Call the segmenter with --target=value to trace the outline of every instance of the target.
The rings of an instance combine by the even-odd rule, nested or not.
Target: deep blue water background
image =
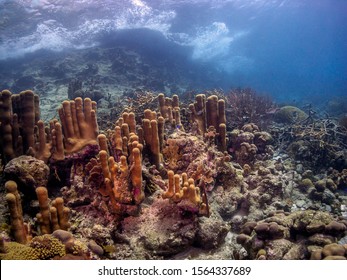
[[[226,90],[237,87],[251,87],[257,91],[270,94],[278,100],[306,100],[323,102],[336,96],[347,97],[347,0],[311,0],[263,1],[259,0],[199,1],[168,1],[133,0],[112,1],[108,0],[96,1],[87,0],[69,1],[65,0],[7,1],[0,0],[0,60],[14,58],[24,59],[29,55],[46,49],[58,52],[68,51],[72,49],[114,44],[142,50],[152,59],[184,60],[188,71],[193,64],[203,65],[203,71],[210,71],[217,82],[203,85],[207,87],[219,87]]]

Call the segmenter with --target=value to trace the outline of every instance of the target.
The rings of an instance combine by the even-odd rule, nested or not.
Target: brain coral
[[[308,116],[305,112],[298,108],[293,106],[284,106],[279,109],[279,111],[277,111],[275,115],[275,119],[279,122],[284,123],[294,123],[298,121],[300,122],[301,121],[305,120]]]

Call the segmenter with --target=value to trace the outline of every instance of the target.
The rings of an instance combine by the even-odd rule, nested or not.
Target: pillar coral
[[[160,148],[160,150],[161,152],[164,147],[165,139],[164,140],[165,126],[165,119],[161,116],[159,116],[158,119],[158,133]]]
[[[179,99],[178,95],[173,95],[172,98],[167,97],[166,98],[164,94],[159,94],[158,96],[159,110],[161,115],[164,119],[164,121],[170,123],[172,126],[181,130],[185,130],[181,122],[180,110],[179,103]]]
[[[219,130],[218,137],[219,141],[218,142],[218,147],[220,151],[225,152],[227,149],[227,130],[226,125],[225,123],[221,123],[219,126]]]
[[[38,141],[36,144],[36,149],[35,157],[46,162],[47,162],[51,155],[52,142],[47,139],[49,137],[50,133],[46,133],[45,125],[43,121],[39,120],[37,123],[38,133]]]
[[[151,119],[155,117],[154,116],[153,112],[149,110],[146,110],[145,115],[142,126],[143,132],[143,137],[145,146],[150,153],[151,163],[155,165],[158,170],[161,169],[162,158],[161,149],[165,144],[160,141],[164,141],[164,130],[162,126],[163,125],[163,121],[161,118],[159,122],[155,119]],[[146,118],[146,114],[147,116],[149,118]]]
[[[125,157],[127,156],[122,155],[119,162],[116,162],[113,156],[108,156],[107,152],[103,150],[99,152],[99,160],[104,178],[105,185],[105,189],[100,191],[110,197],[114,212],[119,213],[124,209],[123,205],[138,205],[144,200],[144,192],[142,180],[142,163],[141,148],[134,147],[131,154],[132,159]],[[129,159],[130,164],[127,163]]]
[[[13,234],[15,241],[19,243],[24,244],[27,242],[27,232],[23,219],[23,214],[20,196],[17,189],[17,184],[13,181],[7,181],[5,184],[5,188],[7,193],[6,196],[6,200],[8,204],[10,214],[11,222],[11,230]]]
[[[143,185],[142,182],[142,159],[141,152],[139,148],[135,148],[132,150],[133,156],[133,166],[131,172],[131,178],[133,189],[134,201],[136,205],[140,204],[144,199],[145,198]]]
[[[121,127],[120,126],[116,126],[114,132],[113,140],[113,144],[114,152],[115,156],[120,156],[122,153],[123,147],[123,143],[121,131]]]
[[[40,228],[41,234],[47,234],[51,233],[55,230],[60,229],[67,230],[70,226],[69,221],[70,209],[64,206],[64,200],[60,197],[59,197],[52,201],[51,206],[49,201],[47,188],[43,187],[36,188],[36,192],[40,208],[40,212],[36,216],[38,220]]]
[[[226,151],[226,145],[227,141],[226,132],[226,125],[225,102],[223,99],[218,99],[218,96],[212,95],[207,98],[204,94],[200,94],[196,96],[194,103],[189,105],[189,108],[191,112],[191,121],[197,124],[199,134],[205,137],[205,135],[211,136],[211,131],[215,131],[217,136],[215,137],[215,141],[221,151]]]
[[[191,112],[191,121],[197,123],[198,131],[200,135],[204,135],[206,131],[206,100],[205,102],[206,96],[203,94],[199,94],[195,96],[195,101],[194,103],[189,105],[189,108]]]
[[[40,114],[39,107],[39,97],[30,90],[24,91],[19,94],[12,94],[9,90],[5,90],[0,93],[0,132],[3,136],[0,141],[1,152],[4,162],[7,162],[13,158],[20,155],[27,154],[35,156],[37,147],[37,143],[35,141],[35,129],[39,119]]]
[[[165,95],[161,93],[161,94],[158,95],[159,108],[161,115],[164,119],[168,119],[168,105],[165,99]]]
[[[61,126],[62,132],[64,136],[64,149],[67,154],[74,153],[82,149],[88,145],[97,145],[98,127],[96,115],[96,103],[89,98],[83,99],[79,97],[74,100],[67,101],[69,100],[64,101],[58,111],[61,122]],[[54,127],[58,130],[60,129],[59,125],[58,127]],[[58,133],[60,134],[60,130]]]
[[[104,134],[99,134],[97,137],[97,139],[100,151],[101,150],[108,151],[108,147],[107,138]]]
[[[116,213],[127,211],[130,205],[139,205],[144,198],[144,190],[142,180],[142,155],[143,145],[139,142],[139,138],[136,134],[136,125],[134,113],[125,112],[120,119],[117,120],[115,130],[111,136],[112,150],[110,154],[103,148],[99,153],[99,159],[105,183],[105,189],[101,189],[100,192],[110,197],[111,204]],[[101,134],[97,139],[102,139],[104,138]]]
[[[20,116],[19,120],[21,124],[21,127],[23,142],[24,151],[35,148],[35,142],[34,131],[36,123],[35,122],[35,117],[37,117],[35,113],[35,96],[33,92],[29,90],[21,92],[19,95],[20,97]]]
[[[150,146],[152,157],[153,162],[159,171],[161,159],[160,146],[161,146],[159,141],[160,139],[158,133],[158,124],[157,120],[151,120],[150,127],[151,125],[151,141]]]
[[[40,213],[36,215],[40,225],[41,234],[47,234],[51,232],[50,225],[50,212],[49,205],[48,192],[46,188],[44,187],[38,187],[37,189],[36,187],[36,192],[39,204],[40,209]]]
[[[64,200],[62,197],[58,197],[52,201],[52,207],[51,205],[50,209],[56,209],[57,217],[57,224],[56,222],[53,226],[53,231],[57,229],[59,229],[67,231],[70,227],[69,219],[70,215],[70,210],[68,207],[64,206]],[[53,225],[53,220],[52,223]]]
[[[135,115],[133,112],[127,113],[129,112],[123,112],[122,117],[117,120],[115,128],[111,137],[111,141],[113,150],[113,154],[117,162],[122,154],[126,156],[130,155],[132,148],[127,147],[130,141],[131,143],[130,139],[136,135],[138,142],[139,138],[136,133],[136,124]]]
[[[19,94],[12,94],[9,90],[5,90],[0,93],[0,132],[5,136],[0,139],[1,154],[5,163],[13,158],[24,154],[33,156],[47,163],[52,155],[54,160],[62,160],[65,156],[63,141],[64,139],[61,125],[56,120],[52,120],[48,128],[40,118],[39,97],[30,90],[24,91]]]
[[[128,124],[129,128],[129,132],[132,133],[136,133],[136,123],[135,116],[134,112],[130,112],[128,115],[128,118],[126,123]]]
[[[56,120],[54,120],[50,122],[52,134],[52,159],[57,161],[62,160],[64,160],[65,156],[64,145],[62,128],[61,124]]]
[[[212,95],[207,98],[206,105],[206,126],[208,129],[211,125],[212,126],[217,129],[219,124],[218,121],[218,98],[216,95]]]
[[[12,128],[12,113],[11,96],[11,91],[5,90],[0,93],[0,130],[1,136],[0,141],[1,153],[5,162],[7,162],[12,159],[15,155],[13,147]]]
[[[201,215],[209,216],[209,211],[207,199],[205,192],[201,193],[200,188],[195,186],[194,179],[188,177],[186,173],[182,173],[182,175],[174,174],[174,172],[169,169],[168,174],[168,184],[167,191],[162,194],[162,199],[169,199],[175,203],[180,207],[186,210],[197,213]]]

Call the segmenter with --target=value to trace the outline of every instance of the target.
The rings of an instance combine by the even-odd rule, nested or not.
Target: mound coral
[[[247,249],[249,259],[253,259],[257,258],[274,260],[275,259],[307,259],[311,253],[311,258],[317,258],[317,249],[324,251],[323,257],[335,255],[338,250],[344,254],[343,246],[338,246],[332,244],[345,234],[346,228],[344,221],[335,221],[333,217],[327,213],[310,210],[308,211],[300,211],[289,214],[279,213],[262,221],[255,223],[245,223],[241,230],[241,234],[237,238],[237,242]],[[299,236],[306,236],[306,239],[300,239]],[[297,243],[296,240],[303,240]]]

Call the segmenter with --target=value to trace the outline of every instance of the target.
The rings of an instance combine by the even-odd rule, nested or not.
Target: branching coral
[[[229,109],[227,115],[228,123],[234,124],[235,128],[240,128],[244,125],[248,123],[254,123],[263,129],[268,125],[274,112],[276,112],[276,106],[268,96],[260,95],[251,89],[249,88],[243,89],[235,89],[225,94]]]
[[[273,128],[273,132],[274,138],[278,140],[276,144],[280,150],[285,150],[297,160],[301,160],[307,166],[314,169],[319,169],[332,166],[338,168],[343,168],[344,163],[339,164],[339,158],[343,157],[343,151],[346,147],[347,136],[344,128],[340,126],[333,119],[311,119],[306,122],[299,122],[289,125]]]

